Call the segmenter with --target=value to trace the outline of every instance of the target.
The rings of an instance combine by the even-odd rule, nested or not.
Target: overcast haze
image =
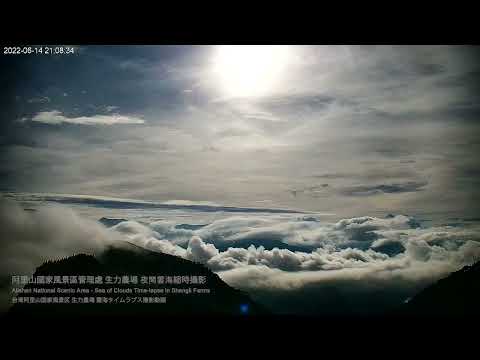
[[[365,211],[416,211],[450,211],[469,212],[478,210],[478,101],[479,73],[478,50],[474,47],[448,46],[291,46],[263,51],[247,48],[222,60],[218,46],[84,46],[76,48],[76,54],[56,57],[3,57],[4,86],[1,143],[1,186],[6,190],[103,195],[137,199],[209,201],[242,206],[262,205],[344,213],[353,216]]]

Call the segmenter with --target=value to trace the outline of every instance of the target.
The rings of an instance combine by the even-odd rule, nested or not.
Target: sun
[[[290,50],[289,46],[279,45],[224,45],[216,48],[213,64],[213,71],[216,79],[223,93],[228,96],[245,97],[252,97],[265,95],[275,90],[275,86],[278,85],[288,65],[290,54]]]

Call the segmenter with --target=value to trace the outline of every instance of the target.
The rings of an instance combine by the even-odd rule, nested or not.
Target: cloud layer
[[[0,273],[4,283],[11,274],[27,274],[47,259],[62,257],[78,252],[99,252],[105,245],[118,241],[127,241],[151,250],[170,254],[204,264],[233,286],[249,292],[253,296],[276,311],[316,313],[369,311],[365,306],[369,301],[376,303],[375,310],[387,309],[399,304],[423,287],[453,271],[480,258],[480,233],[477,225],[422,227],[420,223],[411,217],[399,215],[382,218],[369,216],[342,219],[334,222],[323,221],[321,216],[296,214],[257,214],[245,213],[240,216],[230,216],[204,224],[191,224],[170,220],[137,221],[120,219],[116,224],[108,228],[95,221],[85,219],[64,206],[42,206],[35,210],[24,210],[14,202],[2,200],[0,209],[1,261]],[[348,305],[337,305],[348,298]],[[8,301],[6,293],[2,291],[2,297]]]
[[[70,209],[62,207],[45,207],[38,211],[34,210],[25,210],[15,202],[0,198],[0,312],[8,307],[10,300],[11,275],[29,275],[46,260],[58,259],[77,253],[85,253],[94,254],[102,250],[107,245],[122,238],[119,234],[115,234],[96,222],[79,216]]]
[[[105,125],[128,124],[143,124],[144,120],[138,117],[115,114],[111,114],[107,115],[99,114],[91,116],[70,117],[63,115],[59,110],[54,110],[50,111],[45,111],[39,112],[32,117],[30,121],[53,125],[57,125],[63,123],[81,125]],[[108,108],[112,110],[115,108],[110,107]]]
[[[401,215],[384,218],[364,217],[345,219],[332,223],[325,223],[314,217],[277,217],[247,216],[222,219],[197,228],[177,227],[174,222],[156,221],[142,226],[142,231],[135,230],[139,224],[131,221],[118,224],[111,229],[127,234],[142,246],[180,256],[203,264],[215,271],[229,284],[249,292],[280,312],[303,312],[298,308],[306,305],[305,311],[316,313],[370,311],[364,306],[370,301],[377,304],[371,311],[380,311],[396,306],[425,286],[459,268],[480,259],[480,238],[478,226],[463,227],[441,226],[423,228],[415,219]],[[346,292],[351,303],[347,308],[336,308],[337,297],[343,298]],[[314,307],[315,303],[324,304],[325,308]],[[262,244],[272,247],[268,250]]]
[[[0,274],[28,274],[44,261],[50,259],[54,259],[71,255],[80,252],[94,253],[101,250],[105,245],[117,240],[119,236],[108,230],[97,222],[78,216],[74,211],[64,207],[45,207],[40,210],[25,210],[16,203],[0,198]]]

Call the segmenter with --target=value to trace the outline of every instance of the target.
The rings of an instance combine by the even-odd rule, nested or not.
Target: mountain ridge
[[[108,303],[19,303],[15,303],[7,314],[12,317],[27,316],[39,317],[120,316],[148,317],[163,316],[202,315],[217,316],[260,315],[269,313],[264,307],[251,300],[247,294],[226,284],[219,276],[201,264],[167,254],[147,250],[127,242],[108,248],[99,255],[77,254],[62,259],[46,261],[37,268],[33,276],[38,281],[38,277],[76,277],[85,276],[118,279],[128,277],[129,281],[136,276],[139,281],[135,284],[80,283],[72,284],[27,284],[24,288],[28,293],[28,298],[51,298],[45,302],[53,301],[55,297],[62,297],[64,290],[73,302],[79,291],[84,291],[79,298],[107,298]],[[56,289],[54,294],[39,293],[39,289]],[[167,283],[168,279],[181,279],[181,282]],[[144,298],[152,298],[153,303],[145,303]],[[136,298],[141,298],[141,303],[132,303]],[[141,283],[141,279],[148,279],[149,283]],[[204,283],[198,282],[203,277]],[[196,283],[190,283],[194,278]],[[73,288],[73,294],[69,293]]]

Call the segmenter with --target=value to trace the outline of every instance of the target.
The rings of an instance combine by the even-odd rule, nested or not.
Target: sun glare
[[[288,64],[290,50],[288,46],[284,46],[274,45],[270,46],[256,45],[229,45],[217,47],[213,65],[213,70],[224,93],[229,96],[238,96],[242,97],[261,96],[271,92],[278,83]]]

